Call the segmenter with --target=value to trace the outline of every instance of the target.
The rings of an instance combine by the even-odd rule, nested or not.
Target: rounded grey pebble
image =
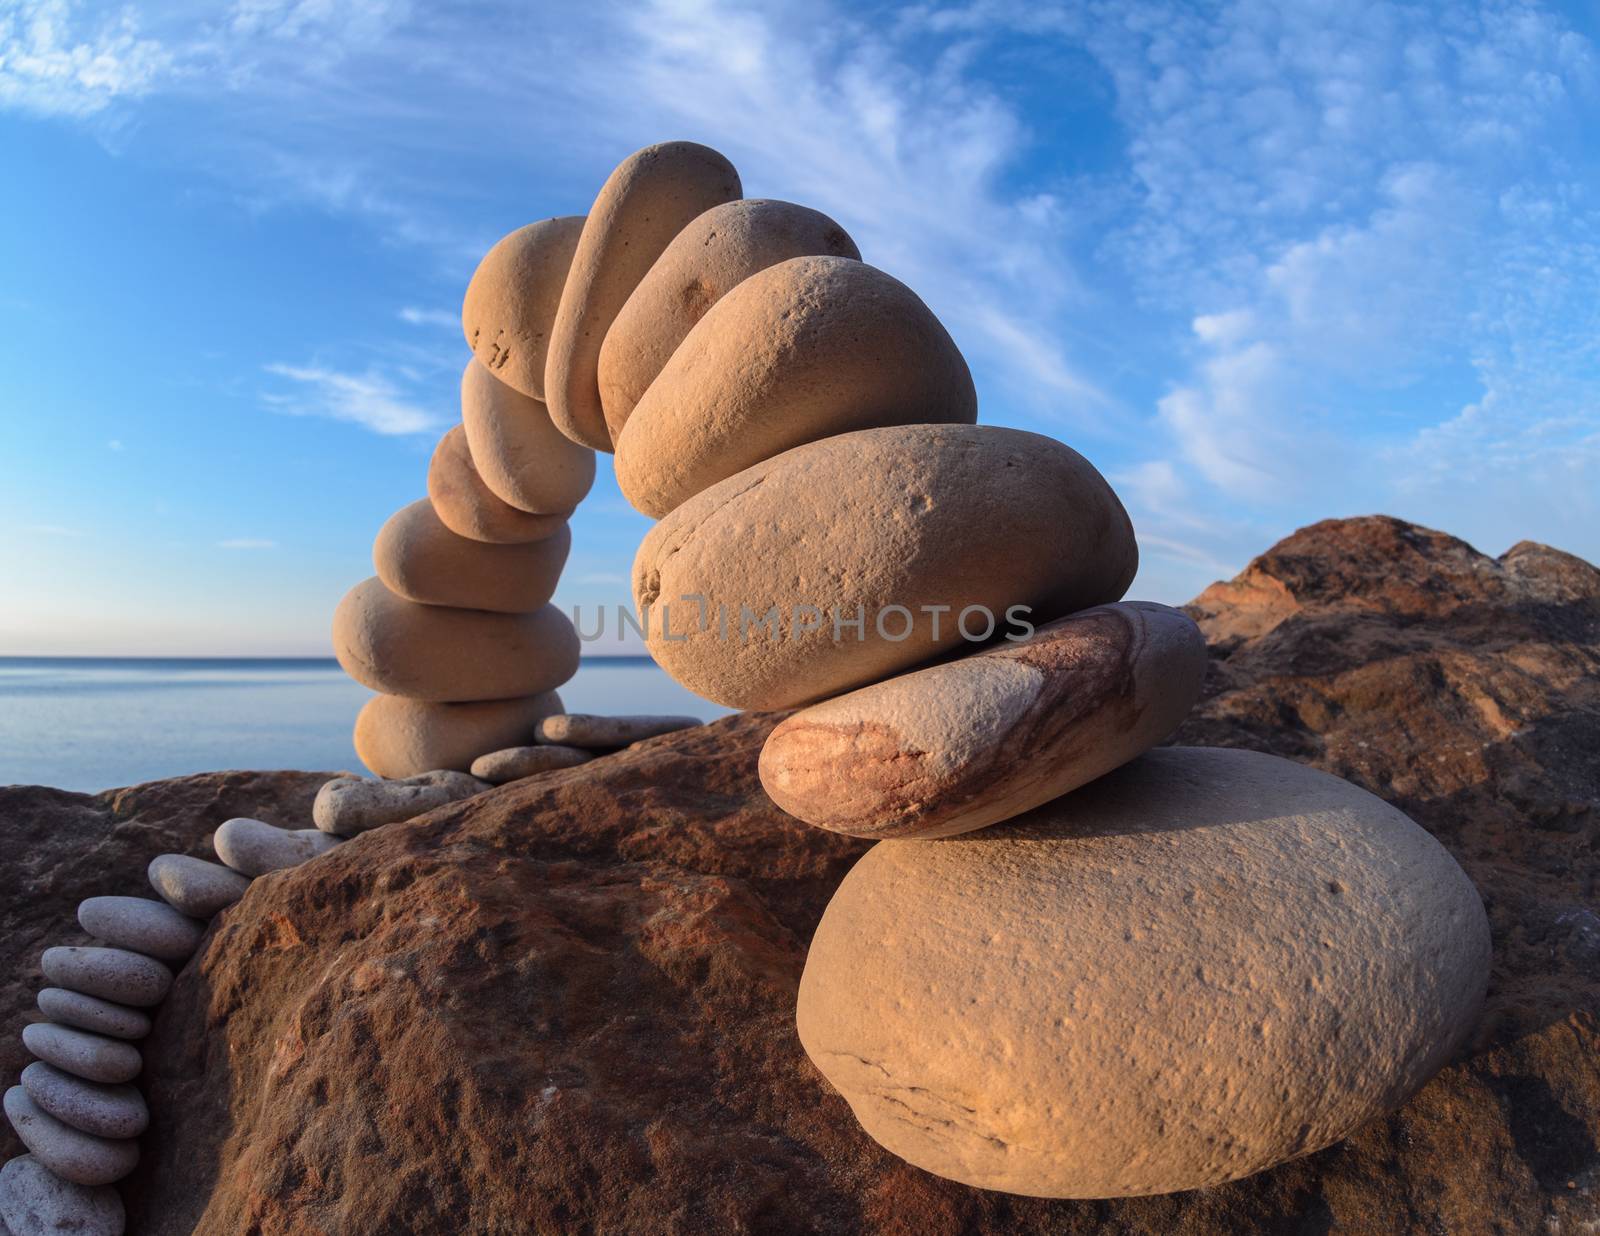
[[[41,969],[53,984],[96,997],[138,1007],[155,1006],[166,996],[173,979],[171,971],[160,962],[130,950],[114,948],[57,946],[45,950],[41,958]]]
[[[149,1034],[152,1027],[151,1018],[141,1011],[64,988],[48,987],[40,990],[36,1002],[40,1011],[53,1022],[120,1039],[141,1039]]]
[[[138,1163],[139,1151],[137,1140],[114,1140],[94,1136],[70,1127],[39,1108],[21,1086],[14,1086],[5,1092],[3,1103],[5,1113],[21,1140],[43,1165],[65,1180],[89,1186],[109,1184],[129,1174]]]
[[[220,864],[186,855],[165,854],[158,856],[149,863],[148,874],[151,885],[166,902],[181,912],[194,917],[208,919],[241,898],[249,885],[248,878]]]
[[[338,843],[320,830],[287,830],[251,818],[235,818],[227,821],[216,830],[213,840],[214,849],[225,864],[241,874],[254,877],[297,866],[333,848]]]
[[[340,777],[325,783],[318,792],[313,807],[313,820],[319,830],[342,836],[352,836],[384,825],[409,819],[446,804],[476,795],[491,788],[488,783],[468,774],[450,770],[437,770],[408,778],[393,780],[372,780],[355,777]]]
[[[599,750],[620,748],[645,739],[703,724],[699,718],[687,716],[561,714],[544,718],[539,724],[536,735],[539,743],[560,744]]]
[[[48,1114],[82,1132],[112,1139],[138,1137],[149,1125],[149,1110],[139,1090],[131,1085],[109,1085],[87,1081],[40,1061],[34,1061],[21,1072],[21,1084],[34,1103]]]
[[[0,1168],[0,1221],[16,1236],[124,1236],[126,1221],[124,1207],[117,1189],[107,1186],[84,1186],[60,1178],[30,1153],[13,1159]]]
[[[206,924],[181,913],[163,902],[147,898],[120,896],[95,896],[80,903],[77,913],[78,921],[86,932],[109,945],[133,950],[164,961],[182,962],[194,953],[206,928]]]
[[[550,771],[577,766],[594,759],[593,753],[576,747],[553,744],[513,747],[486,754],[475,760],[471,767],[473,775],[493,785],[498,785]]]
[[[142,1069],[142,1058],[138,1049],[126,1042],[51,1023],[31,1023],[23,1028],[21,1037],[26,1048],[37,1057],[58,1068],[87,1080],[115,1084],[131,1081]]]

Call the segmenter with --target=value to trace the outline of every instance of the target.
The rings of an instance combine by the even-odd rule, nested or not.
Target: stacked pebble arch
[[[397,511],[378,532],[373,554],[376,575],[352,588],[335,612],[334,651],[347,673],[377,693],[361,711],[353,734],[358,755],[377,776],[403,782],[450,770],[464,776],[475,760],[494,751],[532,743],[540,720],[564,712],[558,689],[577,669],[580,643],[571,621],[550,602],[571,547],[568,517],[587,494],[595,477],[594,452],[557,429],[545,400],[544,361],[585,220],[566,216],[528,225],[501,239],[484,258],[464,294],[462,325],[471,356],[462,373],[459,422],[442,437],[427,472],[427,497]]]
[[[1266,757],[1197,749],[1158,752],[1199,697],[1208,657],[1199,629],[1181,610],[1124,599],[1139,562],[1132,524],[1107,479],[1071,447],[1036,434],[978,424],[973,379],[951,335],[909,287],[867,263],[836,222],[793,203],[743,199],[738,176],[722,156],[685,142],[637,152],[613,171],[583,222],[561,230],[574,256],[549,332],[469,325],[484,363],[515,370],[518,346],[543,348],[542,390],[528,353],[517,378],[573,443],[613,452],[621,491],[654,525],[635,556],[632,590],[653,658],[684,687],[730,708],[799,709],[773,729],[759,761],[762,783],[777,804],[804,823],[879,841],[843,885],[820,925],[807,962],[797,1019],[805,1049],[880,1144],[930,1171],[980,1187],[1058,1198],[1171,1192],[1232,1179],[1328,1144],[1399,1103],[1440,1066],[1475,1018],[1487,984],[1488,925],[1476,892],[1447,853],[1400,813],[1344,782]],[[478,758],[479,774],[541,771],[569,759],[528,745]],[[545,288],[481,298],[551,305]]]
[[[200,947],[210,919],[243,897],[254,879],[310,860],[340,844],[344,837],[319,828],[284,829],[259,820],[236,818],[219,825],[211,841],[220,863],[180,854],[159,855],[148,865],[148,882],[159,897],[93,896],[79,904],[76,924],[95,944],[45,948],[39,964],[49,985],[38,992],[37,1007],[43,1019],[23,1028],[23,1043],[35,1059],[4,1094],[4,1113],[29,1152],[0,1167],[0,1234],[77,1233],[86,1236],[120,1236],[125,1226],[124,1207],[115,1185],[139,1163],[139,1140],[151,1117],[138,1083],[143,1064],[139,1043],[151,1032],[155,1013],[178,972]],[[470,793],[488,787],[464,777]]]

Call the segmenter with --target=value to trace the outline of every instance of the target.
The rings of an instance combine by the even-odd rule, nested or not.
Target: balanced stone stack
[[[147,1105],[133,1082],[143,1067],[137,1043],[152,1029],[152,1011],[168,994],[175,972],[198,949],[209,919],[241,898],[254,878],[297,865],[332,849],[341,840],[317,829],[286,830],[255,819],[226,820],[214,833],[213,846],[221,864],[177,853],[158,856],[148,866],[148,881],[163,900],[123,896],[92,896],[78,905],[78,924],[99,946],[46,948],[39,964],[52,985],[39,991],[36,1005],[46,1019],[24,1027],[22,1041],[36,1059],[4,1095],[4,1112],[29,1152],[0,1167],[0,1232],[18,1236],[68,1232],[86,1236],[121,1236],[125,1210],[112,1183],[131,1172],[139,1160],[138,1139],[150,1122]]]
[[[1399,812],[1349,784],[1268,755],[1159,746],[1199,697],[1207,657],[1199,631],[1179,610],[1123,599],[1138,565],[1132,525],[1112,488],[1084,457],[1045,436],[977,424],[974,385],[952,338],[909,288],[867,264],[835,221],[791,203],[745,200],[729,162],[701,145],[673,142],[639,151],[618,167],[571,238],[573,256],[550,330],[542,388],[554,426],[583,447],[613,451],[623,494],[657,522],[637,554],[632,584],[653,657],[684,686],[731,708],[800,709],[773,730],[759,762],[763,784],[779,806],[810,825],[880,840],[844,881],[814,936],[799,996],[798,1031],[808,1053],[876,1140],[919,1167],[977,1186],[1058,1198],[1164,1193],[1223,1182],[1321,1148],[1400,1102],[1440,1066],[1469,1029],[1486,989],[1489,940],[1479,896],[1445,850]]]
[[[564,710],[556,688],[570,678],[578,664],[579,642],[571,621],[550,602],[570,548],[568,517],[589,490],[596,469],[592,450],[557,431],[545,403],[545,356],[556,311],[583,227],[583,218],[555,218],[523,227],[502,239],[486,255],[468,286],[463,307],[463,329],[472,352],[461,381],[461,420],[439,442],[427,475],[428,498],[404,507],[383,526],[374,545],[375,576],[354,587],[337,608],[332,631],[336,655],[348,674],[379,693],[362,709],[355,727],[355,749],[378,776],[401,779],[439,770],[463,771],[486,752],[530,742],[540,721]]]

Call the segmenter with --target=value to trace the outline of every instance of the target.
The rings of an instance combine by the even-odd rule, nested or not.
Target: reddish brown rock
[[[1350,777],[1393,801],[1445,843],[1485,895],[1496,950],[1486,1016],[1466,1052],[1394,1115],[1307,1159],[1216,1189],[1117,1203],[1048,1203],[970,1189],[931,1177],[878,1150],[801,1055],[793,1009],[806,942],[831,892],[866,843],[787,821],[757,791],[756,756],[772,718],[731,717],[574,768],[542,775],[356,839],[315,863],[266,878],[224,916],[160,1010],[146,1068],[153,1125],[141,1167],[125,1183],[134,1231],[164,1233],[580,1230],[1077,1234],[1572,1232],[1595,1219],[1600,1182],[1600,930],[1595,924],[1600,790],[1600,573],[1568,556],[1528,545],[1491,560],[1448,538],[1389,521],[1350,521],[1309,530],[1257,564],[1256,583],[1293,601],[1276,626],[1214,647],[1211,693],[1179,740],[1270,749]],[[1215,631],[1259,616],[1212,596],[1200,620]],[[6,813],[18,836],[44,836],[25,815]],[[211,819],[262,812],[238,802]],[[75,896],[53,918],[68,923]]]

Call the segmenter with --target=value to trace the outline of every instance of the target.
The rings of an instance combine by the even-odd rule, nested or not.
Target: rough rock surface
[[[1315,1155],[1219,1189],[1115,1203],[1042,1202],[962,1188],[899,1162],[872,1144],[802,1056],[792,1015],[805,944],[832,890],[867,843],[787,821],[757,791],[756,754],[774,718],[732,717],[578,767],[534,778],[356,839],[318,863],[269,877],[222,917],[160,1011],[148,1068],[153,1127],[141,1166],[124,1184],[140,1233],[330,1232],[562,1230],[1092,1234],[1575,1232],[1600,1217],[1600,671],[1600,573],[1571,557],[1528,545],[1492,560],[1451,539],[1389,520],[1323,524],[1289,539],[1245,573],[1236,596],[1208,594],[1197,615],[1213,636],[1210,696],[1176,740],[1272,750],[1345,775],[1397,804],[1449,847],[1484,893],[1496,947],[1487,1012],[1468,1050],[1396,1114]],[[76,896],[140,891],[140,862],[104,867],[105,808],[73,838],[36,827],[24,804],[93,799],[32,789],[0,792],[9,838],[44,837],[79,887],[50,912],[21,875],[0,865],[1,915],[40,923],[32,957],[69,922]],[[194,828],[266,808],[235,797]],[[206,778],[121,792],[189,796]],[[181,846],[168,835],[137,857]]]
[[[74,921],[79,902],[94,895],[153,896],[144,871],[150,859],[168,851],[211,858],[211,831],[231,816],[252,815],[286,827],[309,825],[314,794],[332,772],[216,772],[89,794],[32,786],[0,787],[0,840],[8,857],[0,866],[0,1080],[9,1085],[31,1058],[18,1038],[23,1024],[46,1019],[35,1007],[36,992],[48,985],[38,965],[44,949],[60,945],[96,944]],[[9,1158],[23,1149],[9,1126],[0,1125],[0,1157]]]

